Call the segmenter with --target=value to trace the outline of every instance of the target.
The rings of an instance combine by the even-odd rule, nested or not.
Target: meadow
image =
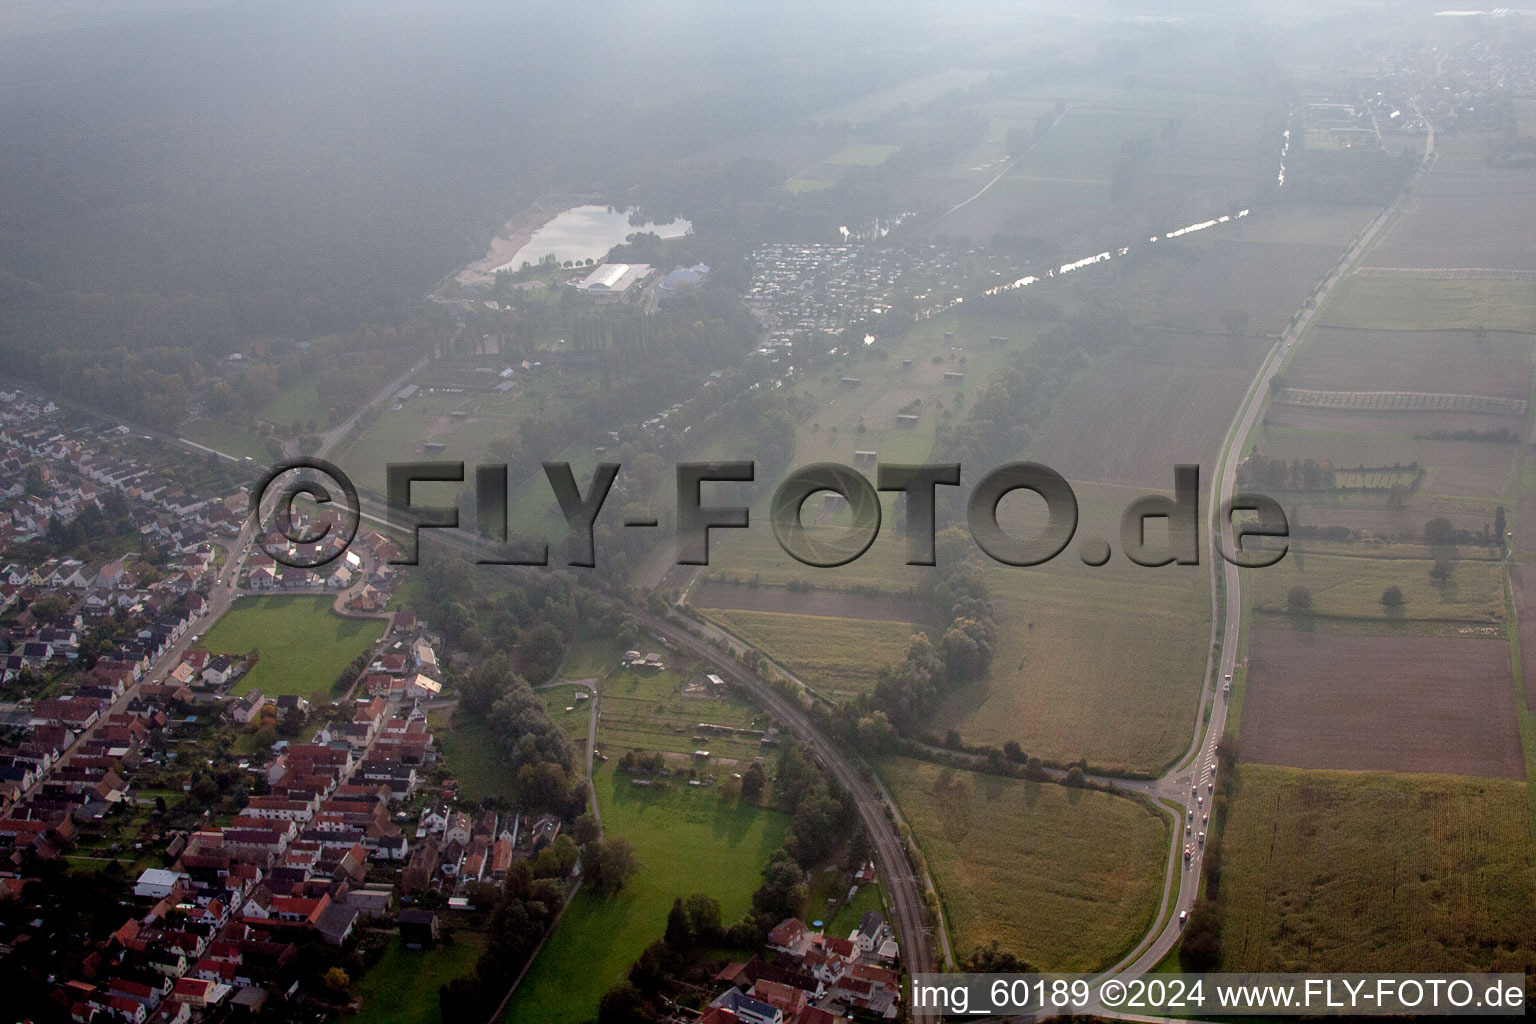
[[[272,457],[266,440],[253,432],[240,429],[221,420],[200,419],[185,422],[179,430],[179,435],[185,439],[235,458],[249,458],[263,466]]]
[[[502,760],[500,742],[483,718],[440,712],[429,712],[429,725],[433,733],[434,741],[449,772],[457,782],[460,801],[475,805],[489,796],[515,802],[518,791],[515,775]]]
[[[1536,331],[1536,281],[1461,278],[1455,279],[1376,277],[1353,275],[1338,283],[1317,316],[1318,323],[1324,326],[1379,330],[1443,330]]]
[[[942,896],[957,957],[993,940],[1041,970],[1086,971],[1110,965],[1151,925],[1159,900],[1169,838],[1167,821],[1158,813],[1133,800],[1100,792],[961,771],[904,759],[886,759],[878,766],[917,837]]]
[[[381,957],[359,981],[358,990],[363,1002],[362,1011],[348,1019],[351,1024],[437,1024],[441,1019],[437,992],[443,984],[473,973],[478,959],[485,946],[485,938],[476,932],[454,931],[452,942],[431,950],[409,950],[398,937],[391,941]]]
[[[370,649],[383,633],[383,620],[344,618],[331,613],[331,596],[262,596],[240,598],[195,645],[210,652],[244,655],[256,649],[261,654],[253,668],[234,685],[231,692],[238,695],[255,688],[271,698],[289,693],[326,704],[331,698],[333,685],[356,656]]]
[[[585,888],[577,895],[511,1001],[502,1020],[510,1024],[575,1024],[593,1019],[602,994],[622,980],[645,947],[661,937],[673,899],[703,892],[719,900],[725,922],[737,921],[747,910],[763,864],[784,841],[789,819],[778,811],[721,801],[718,790],[683,786],[641,788],[605,765],[596,772],[597,795],[607,837],[623,836],[633,843],[642,866],[623,891],[604,898]]]
[[[1428,574],[1435,564],[1424,547],[1417,558],[1378,558],[1308,553],[1303,540],[1276,566],[1244,571],[1243,587],[1256,611],[1284,617],[1302,627],[1309,621],[1323,627],[1327,620],[1346,620],[1348,624],[1368,629],[1375,623],[1389,623],[1407,631],[1429,634],[1497,634],[1505,616],[1502,567],[1493,561],[1455,560],[1450,582],[1438,585]],[[1310,591],[1311,607],[1306,615],[1288,611],[1289,591],[1297,585]],[[1383,593],[1388,586],[1399,586],[1405,602],[1393,610],[1380,604]]]
[[[1223,971],[1369,971],[1428,970],[1525,972],[1536,953],[1536,870],[1524,781],[1429,775],[1308,771],[1243,764],[1237,771],[1237,790],[1223,842]]]
[[[956,728],[967,743],[998,745],[1014,739],[1029,754],[1059,763],[1084,758],[1099,768],[1156,772],[1186,748],[1192,728],[1209,636],[1209,604],[1204,589],[1093,578],[1071,579],[1040,572],[999,567],[989,572],[1001,628],[990,672],[981,680],[950,693],[932,716],[937,733]]]

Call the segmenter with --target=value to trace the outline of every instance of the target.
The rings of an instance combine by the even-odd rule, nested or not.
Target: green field
[[[602,766],[595,781],[607,836],[625,836],[635,845],[642,867],[624,890],[612,898],[601,898],[585,888],[574,900],[510,1004],[504,1020],[513,1024],[572,1024],[592,1019],[603,992],[624,979],[631,965],[647,945],[661,937],[673,899],[699,891],[720,901],[724,921],[734,921],[747,911],[764,862],[784,841],[788,819],[778,811],[722,803],[717,790],[676,786],[666,789],[634,787],[628,778]]]
[[[425,442],[445,444],[444,458],[480,461],[491,441],[515,437],[521,419],[538,411],[542,395],[544,414],[553,415],[570,399],[547,381],[532,381],[507,395],[422,391],[399,408],[384,405],[379,416],[359,431],[354,430],[333,455],[334,461],[351,476],[360,490],[383,495],[385,467],[390,463],[423,456]],[[421,485],[415,488],[418,503],[445,502],[457,493],[456,484]],[[448,365],[437,371],[455,379],[473,377],[473,369]],[[500,365],[495,356],[478,357],[476,362]],[[523,529],[514,514],[514,530]],[[517,487],[522,481],[512,480],[511,485]]]
[[[315,419],[320,427],[326,426],[330,410],[320,399],[316,382],[305,378],[285,388],[258,414],[258,418],[275,424],[280,430],[287,432],[296,420],[308,430],[308,420]]]
[[[383,620],[344,618],[331,613],[332,596],[263,596],[240,598],[195,645],[212,652],[243,655],[257,649],[261,656],[253,668],[232,687],[233,694],[242,694],[254,688],[271,697],[289,694],[330,701],[331,687],[353,659],[371,647],[383,633]]]
[[[458,783],[460,801],[475,805],[488,796],[514,801],[518,795],[515,775],[502,760],[501,745],[484,719],[467,716],[453,717],[441,712],[432,712],[428,716],[434,739],[448,770]]]
[[[1357,275],[1345,278],[1333,289],[1316,322],[1324,326],[1386,330],[1474,330],[1481,327],[1487,330],[1536,331],[1536,282],[1503,280],[1396,278],[1361,277]]]
[[[484,936],[471,932],[457,932],[452,943],[433,950],[408,950],[397,937],[389,945],[380,959],[361,980],[358,987],[363,1003],[362,1011],[350,1018],[351,1024],[433,1024],[441,1020],[438,1002],[438,990],[441,985],[472,973],[485,944]]]
[[[601,678],[618,668],[622,654],[622,648],[612,640],[605,637],[583,637],[572,644],[558,673],[559,678],[565,680],[578,680],[592,678]]]
[[[1310,771],[1243,764],[1223,843],[1223,971],[1398,971],[1403,970],[1526,971],[1536,953],[1536,871],[1524,782],[1444,776]]]
[[[220,420],[204,420],[189,421],[180,427],[180,435],[186,439],[224,454],[238,458],[248,457],[264,466],[271,457],[266,440],[252,432],[239,429]]]
[[[872,692],[879,669],[904,658],[913,634],[928,627],[903,622],[725,609],[707,609],[708,616],[764,652],[813,687],[836,696]]]
[[[1099,792],[971,773],[903,759],[888,759],[879,765],[920,843],[943,900],[957,957],[994,939],[1042,971],[1086,971],[1107,966],[1125,952],[1150,926],[1160,899],[1169,838],[1165,818],[1135,801]]]
[[[1434,561],[1426,558],[1371,558],[1303,553],[1299,559],[1294,551],[1273,567],[1244,571],[1243,588],[1255,611],[1286,614],[1289,588],[1303,585],[1311,592],[1311,619],[1354,620],[1355,625],[1390,621],[1416,632],[1441,633],[1477,629],[1496,629],[1504,619],[1503,576],[1499,563],[1480,560],[1457,560],[1450,584],[1438,585],[1428,577]],[[1394,584],[1401,589],[1406,603],[1389,616],[1379,601],[1384,590]]]

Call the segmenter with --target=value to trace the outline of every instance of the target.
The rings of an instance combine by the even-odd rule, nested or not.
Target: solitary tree
[[[1424,527],[1424,543],[1429,547],[1448,546],[1454,543],[1456,531],[1454,525],[1447,517],[1437,516],[1427,521]]]
[[[741,792],[743,799],[749,803],[754,803],[761,797],[766,781],[766,774],[761,765],[753,763],[743,775]]]
[[[1400,588],[1396,585],[1390,585],[1382,593],[1380,601],[1383,606],[1387,608],[1398,608],[1403,606],[1405,602],[1404,596]]]
[[[1294,613],[1304,613],[1310,611],[1312,607],[1312,595],[1307,587],[1300,585],[1294,585],[1287,591],[1287,608]]]

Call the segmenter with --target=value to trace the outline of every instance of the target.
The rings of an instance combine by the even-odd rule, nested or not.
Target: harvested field
[[[1266,412],[1266,422],[1295,429],[1347,433],[1370,433],[1411,438],[1417,435],[1506,430],[1518,436],[1525,430],[1524,416],[1501,416],[1477,413],[1377,411],[1315,408],[1277,403]]]
[[[1439,776],[1302,771],[1246,764],[1237,769],[1237,790],[1223,842],[1223,966],[1226,971],[1402,971],[1407,964],[1418,970],[1526,972],[1536,952],[1536,872],[1524,782]]]
[[[1536,236],[1536,180],[1523,170],[1487,168],[1481,161],[1451,163],[1442,159],[1422,185],[1422,194],[1414,198],[1407,214],[1368,257],[1373,265],[1441,268],[1482,267],[1536,270],[1536,250],[1529,241]],[[1452,166],[1466,167],[1470,173],[1457,173]]]
[[[1430,390],[1527,399],[1530,391],[1531,346],[1528,335],[1488,331],[1478,340],[1474,332],[1454,331],[1391,332],[1313,326],[1285,374],[1291,387],[1333,389]]]
[[[1524,779],[1525,764],[1518,732],[1508,644],[1501,639],[1344,636],[1260,628],[1252,631],[1240,750],[1245,761],[1302,768],[1427,772]]]
[[[1249,216],[1231,225],[1230,238],[1235,241],[1280,245],[1333,246],[1339,251],[1349,245],[1377,212],[1375,206],[1337,206],[1286,205],[1255,208]]]
[[[1058,401],[1032,457],[1073,480],[1093,480],[1165,488],[1171,483],[1173,467],[1182,462],[1210,466],[1268,343],[1258,339],[1147,331],[1142,344],[1098,370]]]
[[[1131,315],[1140,322],[1182,329],[1222,331],[1219,316],[1229,309],[1241,309],[1249,314],[1248,333],[1275,335],[1288,324],[1321,277],[1341,256],[1340,248],[1332,245],[1283,245],[1233,240],[1225,235],[1228,224],[1185,240],[1175,239],[1139,249],[1125,284]]]
[[[907,623],[923,622],[931,619],[931,611],[924,601],[902,595],[803,590],[797,592],[778,587],[737,584],[707,579],[695,586],[689,594],[690,603],[699,607],[767,613],[779,613],[811,617],[827,617]]]

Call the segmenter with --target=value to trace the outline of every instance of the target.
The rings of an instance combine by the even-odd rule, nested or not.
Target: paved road
[[[1220,556],[1216,547],[1219,538],[1229,551],[1232,546],[1232,523],[1219,521],[1218,509],[1235,494],[1237,466],[1251,430],[1261,414],[1271,382],[1328,294],[1371,245],[1433,163],[1436,137],[1430,124],[1423,159],[1416,173],[1396,198],[1361,233],[1348,251],[1318,286],[1310,302],[1274,346],[1253,383],[1226,438],[1221,454],[1220,472],[1208,524],[1213,582],[1213,601],[1217,600],[1215,573],[1220,570],[1225,590],[1225,609],[1221,622],[1219,671],[1213,678],[1209,672],[1201,703],[1214,697],[1211,716],[1203,734],[1197,729],[1193,746],[1194,756],[1160,780],[1160,795],[1176,794],[1187,819],[1193,811],[1195,833],[1208,809],[1216,745],[1225,731],[1228,702],[1220,693],[1222,683],[1233,673],[1241,632],[1241,579],[1238,569]],[[1178,879],[1165,884],[1163,911],[1167,909],[1169,894],[1175,888],[1174,911],[1191,912],[1198,893],[1204,846],[1195,840],[1192,857],[1183,864],[1183,845],[1191,840],[1181,830],[1176,832],[1170,857]],[[1147,973],[1172,950],[1182,929],[1175,912],[1110,973],[1125,977]],[[1122,1019],[1135,1019],[1105,1007],[1088,1007],[1084,1012]]]

